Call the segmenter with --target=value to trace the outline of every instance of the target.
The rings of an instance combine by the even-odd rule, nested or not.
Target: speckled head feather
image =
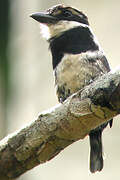
[[[76,21],[81,23],[89,25],[88,19],[87,17],[83,12],[69,6],[59,5],[55,5],[57,6],[54,6],[46,11],[50,13],[49,14],[53,16],[59,18],[57,19],[61,20]]]

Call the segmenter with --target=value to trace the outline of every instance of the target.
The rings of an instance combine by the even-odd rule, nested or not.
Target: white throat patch
[[[58,22],[59,23],[47,25],[43,24],[40,24],[40,27],[42,36],[48,40],[50,38],[55,36],[59,36],[61,34],[65,31],[66,31],[75,27],[81,26],[83,27],[87,27],[89,26],[75,21],[68,21],[62,20]]]

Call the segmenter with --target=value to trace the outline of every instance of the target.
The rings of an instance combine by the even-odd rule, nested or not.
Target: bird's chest
[[[76,55],[64,55],[63,59],[61,61],[58,65],[55,70],[55,83],[56,85],[58,98],[60,102],[63,102],[67,97],[76,92],[82,88],[86,85],[88,85],[95,77],[99,76],[99,72],[97,67],[96,66],[95,62],[91,62],[84,57],[84,54],[78,54]]]

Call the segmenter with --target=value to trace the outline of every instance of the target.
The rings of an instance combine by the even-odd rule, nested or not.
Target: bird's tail
[[[103,163],[102,150],[102,131],[100,130],[96,130],[98,131],[94,131],[90,132],[89,136],[90,140],[90,170],[93,174],[94,173],[97,171],[101,171],[103,167]]]

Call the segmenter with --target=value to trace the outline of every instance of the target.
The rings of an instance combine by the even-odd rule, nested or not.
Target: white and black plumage
[[[104,74],[110,71],[110,68],[108,62],[89,25],[87,16],[80,11],[74,8],[66,6],[61,5],[57,5],[49,9],[45,12],[32,14],[31,17],[40,22],[41,26],[41,31],[44,37],[46,37],[50,45],[50,49],[52,54],[52,61],[53,67],[55,74],[55,82],[57,90],[58,99],[61,103],[72,94],[76,92],[92,82]],[[102,140],[101,138],[103,129],[107,126],[108,123],[104,123],[104,124],[93,130],[89,133],[90,141],[90,171],[93,173],[97,171],[101,171],[103,167],[102,146]],[[109,120],[110,128],[112,125],[112,120]]]

